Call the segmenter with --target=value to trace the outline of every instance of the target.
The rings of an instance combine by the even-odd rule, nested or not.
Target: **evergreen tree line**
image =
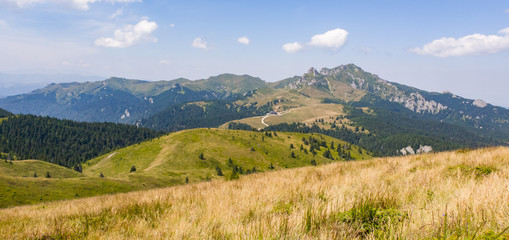
[[[442,151],[468,147],[474,148],[500,144],[493,140],[478,135],[462,127],[445,123],[434,121],[417,119],[401,113],[390,112],[381,110],[375,110],[375,114],[368,114],[358,109],[351,108],[347,110],[347,118],[370,131],[369,134],[350,130],[344,127],[331,129],[322,129],[316,125],[308,126],[302,123],[284,123],[270,126],[264,129],[266,131],[276,131],[310,133],[319,133],[336,138],[361,147],[367,150],[376,156],[390,156],[399,154],[398,150],[408,146],[418,149],[422,145],[429,145],[435,150]]]
[[[205,127],[217,127],[229,121],[239,119],[251,117],[265,114],[271,110],[270,105],[256,106],[255,104],[249,105],[238,105],[232,102],[217,100],[205,102],[204,106],[193,104],[181,104],[173,106],[162,111],[149,118],[142,121],[142,126],[158,130],[171,131],[177,131],[187,129]]]
[[[339,142],[336,146],[333,140],[332,142],[331,140],[330,147],[327,143],[323,138],[320,139],[310,136],[307,138],[303,137],[302,140],[303,144],[307,146],[309,145],[309,152],[315,156],[317,155],[317,151],[320,151],[322,147],[326,149],[323,153],[323,157],[333,160],[336,160],[333,155],[331,151],[336,151],[340,159],[347,160],[353,160],[355,159],[351,154],[352,147],[351,144],[347,144],[341,145]],[[304,151],[306,155],[308,152],[306,147],[305,149],[302,144],[300,147],[300,151]],[[359,147],[359,154],[362,154],[362,151]],[[293,147],[293,143],[290,147],[291,148]],[[317,163],[312,163],[314,166]]]
[[[1,108],[0,109],[0,118],[3,118],[12,116],[13,114]]]
[[[129,125],[110,123],[85,123],[46,117],[41,117],[30,115],[18,115],[7,119],[0,123],[0,152],[5,153],[4,155],[16,159],[35,159],[42,160],[67,167],[75,167],[76,171],[80,169],[79,165],[85,161],[101,155],[116,149],[141,142],[145,140],[157,137],[164,133],[152,130]]]

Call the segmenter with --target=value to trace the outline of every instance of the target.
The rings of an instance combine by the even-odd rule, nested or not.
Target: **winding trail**
[[[269,125],[265,123],[265,119],[272,116],[279,116],[279,117],[284,115],[292,111],[294,109],[289,109],[291,110],[286,111],[276,114],[272,114],[268,113],[261,119],[261,123],[265,125],[267,128]]]
[[[261,123],[268,127],[269,125],[264,122],[265,119],[271,115],[267,115],[265,116],[261,119]]]

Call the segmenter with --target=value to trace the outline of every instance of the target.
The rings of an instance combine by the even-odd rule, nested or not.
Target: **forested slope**
[[[159,136],[160,132],[155,131],[130,125],[117,124],[111,123],[85,123],[46,117],[41,117],[30,115],[21,115],[12,117],[6,119],[0,123],[0,152],[4,157],[16,159],[37,159],[46,161],[63,166],[70,167],[76,166],[79,171],[78,165],[83,162],[115,149],[125,147],[152,138]]]

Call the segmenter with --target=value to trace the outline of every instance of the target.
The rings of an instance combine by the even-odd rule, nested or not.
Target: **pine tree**
[[[78,172],[82,173],[82,164],[80,163],[75,165],[74,164],[73,170],[77,171]]]
[[[228,178],[228,180],[232,180],[239,179],[239,175],[238,175],[237,171],[233,170]]]
[[[190,178],[186,177],[185,182],[185,184],[188,184],[189,183],[189,179]]]
[[[102,172],[100,172],[100,177],[103,178],[104,178],[104,176]]]
[[[37,178],[37,176],[36,172],[34,172],[33,177],[36,178]]]
[[[324,151],[323,155],[325,158],[332,159],[332,155],[329,150],[328,148],[326,151]]]
[[[317,164],[315,160],[316,159],[312,159],[311,161],[311,165],[316,166]]]
[[[250,151],[255,151],[254,147],[251,147]]]
[[[48,170],[46,173],[46,177],[45,175],[46,178],[51,178],[51,176]]]
[[[292,144],[290,144],[290,149],[294,149],[294,145]]]
[[[220,167],[218,165],[216,168],[216,172],[218,176],[223,176],[223,173]]]
[[[137,170],[135,166],[136,165],[132,165],[131,169],[130,170],[131,173],[136,171]]]
[[[271,170],[275,169],[275,168],[271,162],[268,168]]]
[[[296,157],[293,151],[292,150],[290,158],[291,157],[292,158],[296,158]]]
[[[200,152],[199,159],[204,160],[205,158],[204,159],[204,155],[205,154],[201,153]]]

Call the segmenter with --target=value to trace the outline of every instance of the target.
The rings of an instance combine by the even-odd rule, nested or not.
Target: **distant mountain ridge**
[[[350,142],[382,155],[391,155],[410,145],[417,150],[420,144],[441,143],[436,149],[444,150],[453,148],[497,145],[509,142],[509,109],[494,106],[481,100],[468,99],[449,93],[430,92],[388,81],[353,64],[348,64],[332,68],[310,69],[301,76],[296,76],[272,83],[247,75],[224,74],[195,81],[182,78],[169,81],[159,81],[153,82],[116,78],[93,82],[52,84],[29,93],[0,99],[0,106],[14,113],[35,114],[82,121],[127,123],[159,130],[172,131],[202,127],[217,127],[238,120],[242,129],[272,127],[276,130],[289,129],[285,126],[277,127],[279,123],[302,123],[313,132],[337,131],[341,128],[341,133],[329,133],[334,136],[349,136]],[[281,118],[269,118],[269,124],[260,118],[268,112],[276,113]],[[292,131],[305,131],[294,127]],[[311,126],[318,125],[318,129]]]
[[[30,93],[8,97],[0,100],[0,106],[4,106],[13,113],[31,114],[47,116],[80,121],[99,122],[103,121],[125,123],[133,123],[156,113],[175,104],[189,102],[218,99],[229,99],[242,93],[267,86],[265,82],[260,79],[245,75],[222,74],[208,79],[192,81],[183,78],[170,81],[160,81],[152,82],[114,77],[103,81],[79,83],[75,82],[69,83],[51,84],[41,89],[36,90]]]

